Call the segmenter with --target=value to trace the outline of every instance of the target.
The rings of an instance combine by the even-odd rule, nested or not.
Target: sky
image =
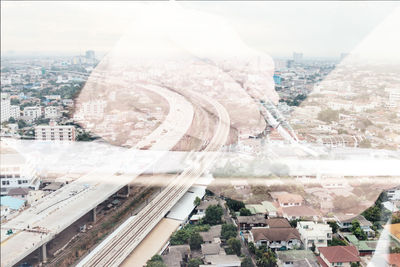
[[[349,2],[345,1],[297,2],[286,1],[278,2],[269,1],[251,2],[193,2],[168,3],[220,15],[232,25],[246,44],[276,57],[289,57],[294,52],[302,52],[305,57],[339,57],[341,53],[350,51],[356,47],[381,23],[397,8],[400,4],[395,2],[379,2],[363,1]],[[124,34],[134,22],[136,16],[151,13],[152,8],[160,8],[161,3],[143,3],[124,1],[120,2],[72,1],[37,2],[31,1],[21,2],[1,1],[1,48],[2,54],[11,51],[16,53],[39,52],[61,52],[75,54],[81,54],[90,49],[99,53],[109,51]],[[156,19],[155,23],[163,23],[163,18]]]

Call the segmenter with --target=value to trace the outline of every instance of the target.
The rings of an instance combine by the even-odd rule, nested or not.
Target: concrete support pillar
[[[43,244],[41,249],[42,251],[42,262],[45,263],[47,262],[47,249],[46,244]]]
[[[127,188],[127,197],[131,196],[130,195],[130,190],[131,192],[130,186],[128,183]]]
[[[97,206],[93,208],[91,212],[91,220],[92,222],[96,222],[96,216],[97,210]]]

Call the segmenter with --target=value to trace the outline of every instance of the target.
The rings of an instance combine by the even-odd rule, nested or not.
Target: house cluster
[[[200,250],[191,250],[189,245],[177,245],[169,246],[163,253],[162,258],[164,263],[169,267],[178,267],[187,266],[189,260],[193,258],[198,258],[204,263],[199,266],[209,267],[216,266],[220,266],[241,267],[241,260],[238,256],[234,255],[230,255],[226,253],[223,247],[223,243],[221,240],[221,225],[215,225],[210,227],[208,231],[199,233],[202,238],[203,242],[201,246]]]

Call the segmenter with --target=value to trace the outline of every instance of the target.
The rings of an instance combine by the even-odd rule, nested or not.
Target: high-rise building
[[[49,107],[45,107],[44,112],[46,120],[47,119],[57,119],[61,117],[61,112],[59,107],[53,106],[47,106]]]
[[[35,139],[38,140],[43,140],[62,141],[75,141],[75,128],[74,126],[64,125],[57,125],[54,124],[50,125],[42,125],[35,127]]]
[[[2,123],[9,120],[10,116],[10,106],[11,108],[10,101],[10,97],[8,93],[1,93],[1,123]]]
[[[87,51],[86,52],[86,58],[89,59],[95,59],[95,52],[93,50],[89,50]]]
[[[294,62],[297,62],[295,63],[302,61],[303,59],[303,53],[299,53],[295,52],[293,54],[293,58]]]
[[[42,108],[39,106],[34,106],[32,107],[25,107],[23,111],[23,115],[25,120],[34,120],[42,116]]]
[[[20,111],[20,107],[17,105],[11,105],[10,108],[10,119],[11,117],[14,118],[16,120],[20,119],[21,112]]]

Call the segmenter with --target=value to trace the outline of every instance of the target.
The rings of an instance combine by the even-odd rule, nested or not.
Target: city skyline
[[[398,4],[391,2],[378,3],[374,2],[355,3],[321,2],[312,5],[308,3],[272,2],[250,3],[245,5],[236,2],[220,3],[179,3],[180,7],[193,9],[218,15],[222,17],[236,29],[241,39],[250,46],[267,53],[273,57],[291,57],[293,52],[300,52],[304,54],[304,58],[339,58],[341,53],[348,53],[367,37],[375,28],[394,12]],[[2,39],[1,43],[3,55],[52,54],[62,52],[66,55],[81,53],[89,49],[93,49],[99,54],[105,54],[116,44],[137,14],[164,8],[162,4],[121,2],[114,3],[106,2],[80,2],[79,4],[72,2],[49,3],[29,2],[2,2]]]

